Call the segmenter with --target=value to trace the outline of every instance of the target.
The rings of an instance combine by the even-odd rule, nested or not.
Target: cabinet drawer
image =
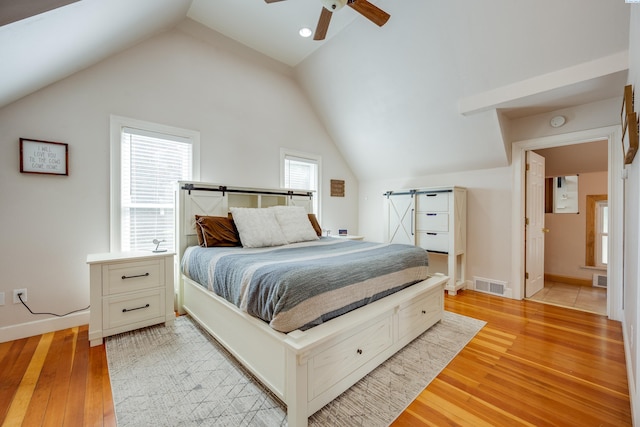
[[[107,330],[146,321],[156,318],[160,318],[159,322],[162,322],[165,310],[165,292],[164,288],[150,290],[108,297],[103,299],[103,329]]]
[[[416,216],[416,229],[419,230],[432,231],[447,232],[449,229],[449,214],[447,213],[418,212]]]
[[[442,311],[443,297],[443,293],[440,289],[436,294],[440,297],[435,297],[430,294],[401,308],[399,312],[399,336],[401,340],[408,336],[412,339],[416,337],[428,327],[435,323],[440,318]]]
[[[165,282],[164,273],[164,260],[160,259],[152,260],[118,263],[103,265],[102,269],[103,281],[103,295],[106,296],[124,292],[129,292],[163,286]]]
[[[418,211],[441,212],[447,212],[449,209],[449,199],[450,193],[446,192],[442,192],[438,193],[423,193],[417,194],[417,205],[416,207]]]
[[[308,387],[309,399],[316,397],[325,391],[384,350],[391,346],[393,341],[391,316],[376,323],[312,357],[308,367],[309,381]]]
[[[433,232],[417,232],[417,245],[429,251],[448,253],[449,251],[449,233]]]

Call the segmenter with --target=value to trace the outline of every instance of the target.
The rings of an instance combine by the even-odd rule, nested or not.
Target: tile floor
[[[562,306],[570,307],[584,311],[605,315],[607,314],[606,304],[607,302],[606,289],[597,287],[573,285],[556,282],[546,281],[543,289],[528,299],[530,300]]]

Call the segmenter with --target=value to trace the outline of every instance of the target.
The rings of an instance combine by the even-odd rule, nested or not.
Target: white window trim
[[[122,129],[126,127],[160,133],[169,135],[173,135],[190,140],[192,145],[192,179],[197,182],[200,178],[200,133],[196,131],[139,120],[115,115],[110,115],[110,252],[116,252],[121,250],[121,220],[120,216],[121,210],[121,180],[120,176],[121,150],[121,135]]]
[[[285,168],[285,157],[296,157],[302,160],[308,160],[316,162],[318,173],[318,187],[317,191],[314,195],[317,201],[317,208],[318,212],[316,214],[319,221],[321,221],[322,203],[322,162],[322,158],[320,155],[284,148],[280,148],[280,187],[285,189],[285,176],[284,172]]]

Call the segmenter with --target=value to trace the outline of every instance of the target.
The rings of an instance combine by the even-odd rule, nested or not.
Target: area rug
[[[188,316],[181,316],[170,326],[158,325],[106,338],[106,350],[116,416],[118,426],[287,426],[286,407],[234,360],[232,356]],[[474,336],[484,326],[485,322],[445,311],[443,319],[344,393],[309,418],[309,426],[387,426],[404,410]]]

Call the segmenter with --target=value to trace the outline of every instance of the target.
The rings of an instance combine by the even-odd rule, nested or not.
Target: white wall
[[[637,347],[640,336],[640,326],[638,316],[638,308],[640,304],[640,293],[637,288],[640,281],[640,271],[637,266],[640,261],[640,253],[638,245],[640,237],[640,159],[637,155],[633,163],[627,166],[628,177],[625,187],[625,234],[624,263],[625,267],[624,276],[624,319],[623,326],[627,365],[629,374],[628,378],[630,391],[632,413],[637,423],[640,412],[640,400],[638,394],[638,385],[637,370],[640,363],[640,356]],[[637,100],[640,86],[640,5],[633,4],[631,10],[629,53],[630,63],[628,79],[628,83],[632,84],[636,95],[635,111],[640,113],[640,104]]]
[[[201,135],[201,180],[239,186],[278,187],[280,182],[279,163],[280,146],[322,155],[322,185],[328,190],[330,178],[346,180],[346,198],[330,198],[327,193],[322,199],[321,226],[332,229],[345,228],[358,233],[357,201],[358,183],[290,74],[259,56],[252,57],[241,47],[237,55],[228,50],[229,40],[217,44],[195,38],[180,30],[173,30],[150,39],[97,65],[0,109],[0,246],[2,253],[0,260],[0,292],[5,292],[6,305],[0,307],[0,341],[86,323],[87,312],[55,322],[51,316],[32,316],[23,306],[11,304],[12,289],[28,288],[28,304],[36,311],[63,313],[87,306],[89,302],[89,271],[85,261],[88,253],[109,252],[109,118],[112,114],[199,131]],[[19,137],[69,143],[69,176],[45,176],[19,173]]]

